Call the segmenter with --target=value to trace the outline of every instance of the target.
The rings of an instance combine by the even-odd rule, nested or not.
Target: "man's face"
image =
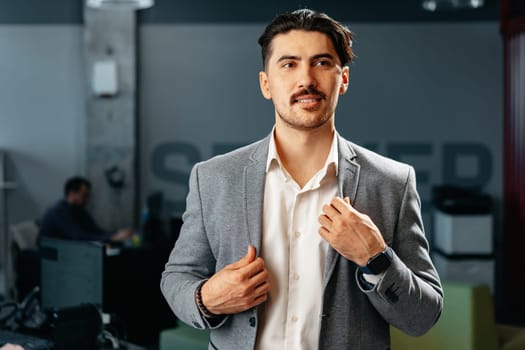
[[[87,185],[81,185],[80,189],[77,192],[73,191],[69,193],[69,202],[80,206],[84,206],[88,203],[90,191]]]
[[[259,73],[261,91],[266,99],[270,99],[274,102],[276,117],[276,125],[284,123],[295,129],[306,130],[319,128],[328,122],[333,123],[333,117],[337,104],[339,95],[347,92],[349,72],[348,67],[342,67],[337,54],[329,37],[325,34],[318,32],[297,30],[293,30],[284,34],[279,34],[272,39],[271,46],[271,52],[267,62],[265,71]]]

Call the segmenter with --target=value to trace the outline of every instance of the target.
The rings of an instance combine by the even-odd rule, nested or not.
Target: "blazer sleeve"
[[[211,323],[201,315],[195,301],[195,292],[199,284],[210,277],[215,273],[215,265],[216,261],[212,253],[207,236],[205,224],[203,219],[202,196],[199,185],[199,163],[192,168],[189,183],[189,191],[186,201],[186,210],[183,215],[183,223],[180,234],[165,266],[161,279],[161,290],[166,300],[177,317],[187,324],[200,329],[220,327],[228,317],[219,318],[219,322]]]
[[[422,223],[420,199],[417,193],[414,171],[410,166],[408,173],[392,245],[393,255],[391,264],[383,276],[373,288],[368,290],[360,282],[360,271],[356,269],[356,277],[359,288],[366,293],[370,301],[385,320],[393,326],[412,336],[419,336],[428,331],[438,320],[442,310],[443,300],[443,292],[438,275],[431,261]]]

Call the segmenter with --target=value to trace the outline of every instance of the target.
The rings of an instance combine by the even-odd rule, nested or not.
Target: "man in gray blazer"
[[[262,50],[264,69],[259,75],[262,94],[275,105],[275,127],[266,139],[195,165],[190,176],[190,187],[180,235],[162,275],[161,290],[176,315],[184,322],[200,329],[211,329],[209,349],[386,349],[390,347],[389,324],[411,335],[421,335],[433,326],[441,314],[443,295],[439,279],[430,259],[424,234],[413,167],[380,156],[346,140],[335,132],[334,116],[339,96],[348,91],[349,63],[353,60],[352,32],[326,15],[309,10],[300,10],[278,16],[266,28],[259,40]]]

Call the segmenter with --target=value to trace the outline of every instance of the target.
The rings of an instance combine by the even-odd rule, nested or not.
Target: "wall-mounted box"
[[[112,60],[102,60],[94,62],[93,66],[92,85],[92,89],[94,94],[99,97],[112,97],[118,94],[118,82],[117,65],[116,61]]]

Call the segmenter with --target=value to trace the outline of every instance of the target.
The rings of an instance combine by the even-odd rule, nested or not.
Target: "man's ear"
[[[270,93],[268,78],[266,72],[262,71],[260,72],[259,73],[259,79],[260,87],[262,94],[266,100],[267,99],[270,100],[271,98],[271,91]]]
[[[342,80],[340,88],[339,94],[342,95],[347,91],[349,84],[349,68],[348,66],[344,66],[342,70]]]

